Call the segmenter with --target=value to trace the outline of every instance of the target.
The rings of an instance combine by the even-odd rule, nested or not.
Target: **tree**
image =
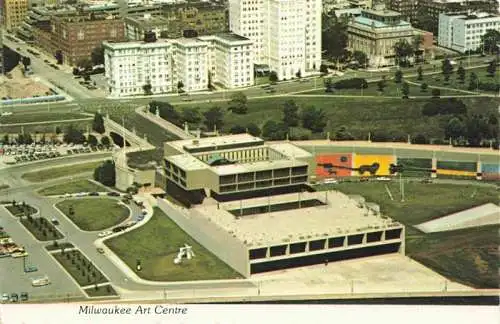
[[[93,49],[91,53],[91,62],[92,62],[94,66],[99,65],[103,65],[104,63],[104,50],[103,46],[98,46]]]
[[[384,92],[384,88],[386,87],[386,81],[384,79],[377,81],[377,87],[379,92]]]
[[[487,72],[489,77],[494,77],[497,69],[497,62],[496,60],[492,60],[487,67]]]
[[[180,127],[184,125],[180,114],[170,103],[161,101],[150,101],[148,111],[154,114],[157,110],[160,117]]]
[[[251,123],[247,125],[247,131],[250,135],[255,136],[260,136],[261,134],[261,130],[256,124],[252,123]]]
[[[402,71],[398,69],[395,73],[394,77],[394,81],[397,83],[401,83],[403,77],[403,73]]]
[[[302,76],[301,70],[300,69],[296,72],[295,76],[300,79]]]
[[[22,59],[22,63],[24,67],[24,69],[28,69],[26,68],[31,65],[31,61],[30,57],[26,56],[23,56]]]
[[[340,126],[336,131],[334,135],[335,140],[353,140],[355,139],[353,135],[348,131],[346,126]]]
[[[484,45],[483,51],[490,54],[495,54],[499,52],[498,44],[500,44],[500,31],[492,29],[488,29],[485,34],[481,36],[481,43],[483,47]]]
[[[105,129],[103,116],[98,112],[96,112],[94,116],[94,119],[92,125],[92,130],[100,134],[101,134],[105,133]]]
[[[468,118],[465,122],[466,128],[465,135],[466,133],[467,140],[470,146],[479,146],[482,140],[489,136],[488,132],[489,128],[487,123],[487,119],[480,115],[474,114]]]
[[[86,139],[82,131],[77,129],[76,130],[72,124],[68,126],[64,135],[64,141],[67,143],[82,144],[84,143]]]
[[[469,77],[469,83],[468,90],[477,90],[479,87],[479,81],[476,73],[472,72],[471,73]]]
[[[241,134],[246,133],[246,128],[240,125],[234,125],[230,130],[229,132],[232,134]]]
[[[188,123],[193,124],[198,124],[201,122],[202,118],[199,108],[195,108],[187,107],[182,110],[182,120],[183,120]]]
[[[459,81],[463,84],[465,81],[466,72],[461,63],[457,70],[457,73]]]
[[[416,61],[418,60],[419,62],[422,52],[423,52],[420,48],[424,40],[423,35],[419,33],[415,34],[412,41],[413,55],[415,55]]]
[[[283,108],[283,123],[288,127],[295,127],[299,125],[299,114],[298,112],[299,108],[297,104],[292,100],[288,100],[284,103]]]
[[[410,91],[410,88],[408,83],[406,82],[405,81],[402,85],[402,89],[403,99],[408,99]]]
[[[185,92],[183,91],[184,85],[184,84],[180,79],[177,84],[177,89],[179,93],[181,92]]]
[[[419,66],[417,70],[417,80],[421,81],[422,79],[423,81],[423,70],[421,66]]]
[[[366,54],[367,53],[365,53],[361,51],[354,51],[353,56],[354,60],[356,60],[359,64],[363,66],[367,66],[368,62],[368,58]]]
[[[276,72],[275,71],[271,71],[269,75],[269,81],[272,83],[276,83],[278,81],[278,77]]]
[[[402,38],[397,42],[395,43],[393,47],[397,62],[398,66],[404,66],[408,65],[408,58],[413,55],[414,51],[414,50],[412,46],[406,39]]]
[[[143,90],[145,95],[150,95],[154,94],[152,92],[152,86],[149,82],[143,85]]]
[[[437,26],[438,28],[436,21],[429,13],[427,7],[423,6],[420,6],[417,10],[415,17],[416,18],[414,23],[411,24],[420,29],[432,32],[435,36],[437,33]]]
[[[449,59],[447,58],[442,61],[442,65],[441,70],[442,68],[442,73],[444,76],[446,82],[448,82],[451,74],[452,74],[453,70],[453,67]]]
[[[285,139],[288,129],[284,123],[278,123],[272,120],[268,120],[264,125],[262,130],[262,134],[265,139],[270,140],[281,140]]]
[[[215,128],[216,127],[217,129],[221,129],[223,125],[224,112],[221,107],[215,106],[208,110],[203,113],[203,115],[205,118],[204,124],[206,125],[207,129],[211,130]]]
[[[229,103],[230,107],[227,109],[230,111],[237,114],[246,114],[247,110],[248,110],[247,103],[247,99],[246,95],[242,92],[235,92],[231,97],[231,99]]]
[[[90,59],[86,58],[81,58],[83,59],[79,59],[76,63],[77,67],[84,69],[86,71],[91,70],[92,68],[92,63]]]
[[[328,69],[326,65],[325,64],[321,64],[320,67],[320,73],[324,74],[324,75],[328,74]]]
[[[111,142],[110,141],[109,137],[107,136],[103,136],[101,139],[101,144],[104,146],[109,146]]]
[[[419,133],[411,138],[411,140],[412,144],[429,144],[429,141],[425,134]]]
[[[301,112],[302,126],[307,129],[311,130],[312,132],[317,133],[322,132],[327,122],[326,115],[322,109],[317,109],[313,106],[303,108]]]
[[[87,143],[91,146],[96,146],[98,144],[98,140],[97,139],[94,135],[90,134],[89,134],[87,138]]]
[[[115,167],[114,163],[110,160],[107,160],[100,166],[94,171],[94,180],[95,180],[101,183],[106,186],[110,186],[111,187],[115,185],[116,179]]]
[[[323,13],[322,18],[322,49],[325,53],[326,57],[331,60],[343,60],[347,57],[347,53],[346,49],[348,42],[347,23],[341,19],[337,19],[334,12],[329,13]]]
[[[421,92],[426,92],[428,88],[428,87],[427,83],[422,83],[420,86]]]
[[[431,92],[432,97],[435,98],[439,98],[440,96],[440,89],[434,88],[433,88]]]
[[[59,65],[63,64],[64,58],[63,54],[61,50],[58,50],[56,51],[54,56],[58,65]]]

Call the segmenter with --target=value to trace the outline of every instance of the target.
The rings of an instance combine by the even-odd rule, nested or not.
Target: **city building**
[[[20,26],[23,21],[28,10],[28,4],[29,4],[28,0],[3,0],[3,21],[6,31],[12,31],[19,26]]]
[[[328,13],[333,10],[336,10],[350,8],[350,4],[348,0],[323,0],[322,7],[323,5],[323,12]]]
[[[199,38],[208,43],[209,75],[210,81],[219,84],[226,88],[234,88],[245,87],[254,85],[254,68],[253,45],[252,41],[245,37],[229,33],[225,33],[212,36],[200,36]]]
[[[133,40],[140,40],[145,32],[152,31],[156,33],[157,38],[176,38],[185,36],[190,33],[195,36],[204,35],[209,35],[228,31],[228,18],[225,6],[208,2],[193,2],[191,3],[184,3],[163,5],[159,11],[150,13],[146,13],[140,16],[137,14],[128,14],[125,18],[128,39]]]
[[[100,15],[94,14],[85,14],[76,16],[53,16],[51,19],[51,27],[50,31],[39,29],[34,30],[36,44],[53,57],[58,52],[62,54],[64,64],[75,65],[80,59],[90,59],[92,50],[101,45],[103,41],[124,41],[125,37],[124,24],[122,19],[112,15],[104,14]]]
[[[358,196],[348,196],[336,191],[317,192],[306,184],[314,171],[315,163],[312,154],[290,143],[265,143],[262,139],[246,134],[175,141],[164,143],[166,184],[166,192],[180,203],[184,203],[189,208],[181,208],[164,199],[158,199],[158,206],[185,231],[225,262],[246,277],[263,272],[388,253],[404,253],[405,226],[380,213],[380,208]]]
[[[479,49],[482,45],[481,37],[490,29],[500,31],[500,15],[485,13],[477,13],[466,12],[462,13],[439,14],[438,45],[444,47],[449,48],[463,53],[467,51],[473,51]]]
[[[348,0],[349,6],[351,8],[357,8],[368,9],[372,9],[373,3],[373,1],[371,0]]]
[[[493,14],[497,14],[498,12],[499,5],[497,0],[420,0],[418,4],[420,10],[417,12],[420,14],[424,14],[432,18],[433,24],[431,30],[435,35],[438,31],[439,19],[439,15],[443,13],[458,13],[470,10],[474,12],[485,12]]]
[[[275,0],[251,1],[229,0],[229,8],[230,30],[235,33],[251,39],[254,43],[255,63],[261,65],[268,65],[271,71],[277,72],[278,79],[289,79],[310,74],[318,70],[321,64],[321,24],[322,4],[321,0],[299,0],[295,1]]]
[[[122,43],[104,42],[105,56],[105,74],[108,81],[109,92],[114,96],[131,96],[145,93],[145,85],[151,85],[151,93],[164,93],[182,90],[188,92],[204,90],[208,89],[210,83],[220,85],[227,88],[236,88],[254,85],[252,43],[249,39],[231,33],[222,33],[217,35],[194,38],[161,39],[153,42],[138,41]],[[178,87],[181,81],[182,86]]]
[[[403,20],[407,21],[411,23],[414,23],[417,17],[420,1],[421,0],[386,0],[385,5],[387,9],[399,12],[402,16]]]
[[[366,53],[370,66],[389,66],[395,64],[395,60],[394,45],[401,39],[407,40],[410,44],[413,42],[415,31],[409,22],[403,21],[400,13],[390,10],[384,9],[382,10],[362,10],[360,16],[352,16],[348,24],[348,46],[351,51],[361,51]]]

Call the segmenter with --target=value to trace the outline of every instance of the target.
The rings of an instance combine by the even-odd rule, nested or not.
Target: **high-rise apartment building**
[[[229,0],[229,10],[230,30],[235,33],[251,39],[254,43],[255,63],[268,65],[271,70],[276,72],[279,79],[287,79],[294,78],[297,74],[306,75],[320,68],[321,60],[321,22],[322,0],[251,0],[247,1],[237,0]]]
[[[13,31],[16,27],[20,26],[24,19],[28,10],[28,0],[3,0],[3,11],[4,25],[7,31]]]
[[[252,42],[248,39],[234,34],[225,33],[215,35],[192,38],[162,39],[152,42],[140,41],[121,43],[104,42],[105,56],[105,73],[108,83],[108,88],[111,95],[119,97],[145,94],[145,85],[150,85],[150,91],[154,94],[172,92],[176,92],[180,81],[182,90],[189,92],[208,89],[209,83],[222,85],[227,88],[247,87],[254,84]]]

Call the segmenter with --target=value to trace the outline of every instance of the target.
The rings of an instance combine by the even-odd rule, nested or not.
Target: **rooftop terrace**
[[[249,246],[258,247],[312,239],[316,238],[320,239],[340,235],[361,233],[367,231],[401,226],[400,224],[385,216],[375,213],[364,206],[360,207],[359,201],[352,199],[344,194],[336,191],[326,192],[307,192],[249,199],[238,201],[220,203],[218,208],[216,201],[207,198],[204,203],[193,208],[202,216],[206,218],[238,239]],[[300,201],[316,201],[321,203],[313,204],[307,204],[317,206],[294,209],[282,208],[282,211],[267,212],[236,217],[234,211],[242,208],[260,207],[266,211],[268,205],[275,205],[298,202],[300,197]]]

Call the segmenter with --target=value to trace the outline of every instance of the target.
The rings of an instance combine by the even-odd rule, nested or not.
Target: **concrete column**
[[[344,236],[343,246],[344,248],[348,246],[348,235]]]
[[[432,158],[431,174],[431,178],[437,178],[437,158]]]
[[[477,161],[476,168],[476,180],[482,180],[482,163],[481,161]]]
[[[401,243],[400,247],[399,252],[400,253],[403,255],[405,255],[405,238],[406,230],[403,226],[401,234]]]
[[[306,243],[305,250],[305,252],[309,252],[310,251],[309,246],[309,241],[304,242]]]
[[[270,247],[266,248],[266,258],[270,258],[270,248],[268,248]]]
[[[367,242],[367,233],[364,233],[363,236],[362,243],[364,246]]]
[[[285,255],[290,255],[290,244],[287,244],[286,248],[286,252]]]
[[[382,232],[380,240],[381,242],[384,241],[385,241],[385,230],[382,230]]]

